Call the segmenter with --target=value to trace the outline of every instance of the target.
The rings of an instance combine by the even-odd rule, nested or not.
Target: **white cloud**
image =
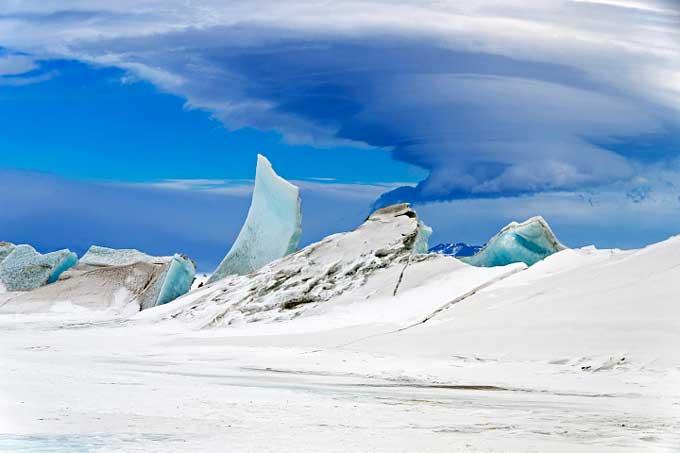
[[[135,78],[149,80],[164,90],[186,98],[188,107],[209,110],[229,128],[250,127],[281,131],[289,142],[322,145],[360,145],[393,148],[397,158],[430,170],[433,176],[420,187],[425,195],[446,196],[447,191],[491,192],[571,189],[576,186],[607,184],[630,177],[634,162],[601,145],[646,134],[664,134],[668,124],[677,125],[680,107],[680,18],[675,2],[659,0],[603,0],[581,1],[545,0],[483,0],[424,2],[376,0],[326,2],[257,0],[163,0],[72,1],[26,0],[5,2],[0,23],[0,45],[41,58],[62,57],[124,68]]]
[[[0,76],[15,75],[23,74],[39,68],[32,58],[21,55],[13,55],[0,55]]]

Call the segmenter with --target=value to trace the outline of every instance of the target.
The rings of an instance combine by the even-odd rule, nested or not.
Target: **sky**
[[[100,0],[4,0],[0,12],[0,240],[30,243],[44,251],[67,247],[81,253],[92,244],[138,248],[153,254],[188,253],[206,272],[217,264],[237,235],[248,209],[257,152],[268,156],[278,173],[301,187],[303,202],[303,245],[357,226],[374,207],[408,201],[434,230],[431,243],[458,241],[481,244],[508,222],[543,214],[562,241],[571,246],[639,247],[680,233],[680,5],[674,0],[602,0],[339,1]]]

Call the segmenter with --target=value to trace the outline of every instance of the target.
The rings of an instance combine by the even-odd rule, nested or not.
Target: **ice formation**
[[[229,275],[244,275],[252,272],[271,262],[294,252],[297,248],[301,233],[301,202],[298,188],[275,173],[270,162],[263,155],[258,155],[255,184],[250,208],[245,222],[235,242],[207,283],[212,283]]]
[[[195,268],[193,262],[187,258],[178,254],[168,257],[154,257],[135,250],[116,250],[103,247],[93,246],[86,255],[87,259],[62,274],[55,283],[23,293],[10,293],[0,301],[0,313],[20,313],[49,312],[60,306],[77,306],[88,311],[106,316],[128,316],[145,309],[168,303],[189,291],[195,275]]]
[[[29,291],[56,281],[63,272],[76,265],[78,261],[77,255],[66,249],[45,254],[41,254],[29,245],[24,244],[15,246],[7,243],[3,243],[0,253],[5,256],[0,263],[0,282],[6,291]]]
[[[189,259],[176,253],[163,267],[163,271],[158,281],[158,287],[151,292],[152,296],[147,298],[148,302],[142,304],[142,309],[149,308],[152,306],[162,305],[170,302],[183,295],[189,291],[195,276],[195,266]]]
[[[93,267],[116,267],[127,266],[138,263],[144,263],[155,265],[158,269],[157,275],[150,279],[143,293],[138,296],[141,309],[150,308],[154,306],[166,304],[189,291],[195,276],[195,266],[191,260],[179,254],[172,256],[155,257],[134,249],[116,249],[94,245],[93,244],[81,260],[81,270]]]
[[[435,254],[418,254],[427,250],[426,240],[431,230],[417,219],[416,213],[406,204],[388,206],[375,212],[355,231],[332,235],[293,254],[268,264],[246,276],[230,275],[212,285],[196,290],[163,309],[164,316],[181,319],[186,318],[204,325],[218,325],[265,320],[289,319],[331,300],[364,300],[393,295],[399,287],[408,288],[410,274],[432,275],[432,270],[419,270],[422,263],[434,263],[445,268],[468,267],[455,260]]]
[[[421,222],[419,230],[414,243],[414,253],[419,254],[423,254],[428,253],[428,241],[431,236],[433,232],[432,228],[428,226]]]
[[[116,249],[94,245],[88,249],[84,256],[80,259],[80,263],[95,266],[103,266],[126,265],[138,262],[157,263],[163,263],[172,259],[172,257],[156,257],[148,255],[135,249]]]
[[[479,252],[472,256],[459,258],[460,260],[472,265],[486,267],[507,265],[511,263],[522,262],[530,266],[552,254],[567,248],[560,243],[545,220],[538,215],[521,223],[513,222],[509,224],[493,237],[488,242]]]

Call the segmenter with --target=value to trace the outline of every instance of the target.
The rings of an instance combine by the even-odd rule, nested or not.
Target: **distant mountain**
[[[443,243],[430,248],[429,252],[433,253],[437,253],[450,256],[459,257],[464,257],[471,256],[475,254],[482,249],[482,246],[473,245],[469,245],[464,243]]]

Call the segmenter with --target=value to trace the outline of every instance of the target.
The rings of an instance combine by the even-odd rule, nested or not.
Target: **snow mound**
[[[148,312],[143,317],[177,318],[197,321],[198,327],[267,320],[286,320],[299,316],[305,311],[329,301],[338,302],[341,295],[353,300],[396,294],[402,281],[407,267],[433,259],[443,259],[452,267],[465,266],[455,260],[437,255],[419,255],[418,250],[427,250],[426,241],[429,228],[422,224],[408,204],[388,206],[375,212],[360,226],[351,232],[332,235],[293,254],[277,260],[246,276],[230,276],[192,292],[168,306]]]
[[[255,184],[251,205],[245,222],[235,242],[229,252],[209,279],[210,284],[229,275],[244,275],[254,271],[275,260],[294,252],[297,248],[301,232],[301,202],[298,188],[275,173],[271,164],[264,156],[258,154]]]
[[[462,261],[475,266],[487,267],[507,265],[511,263],[522,262],[530,266],[557,252],[567,248],[560,243],[545,220],[538,215],[521,223],[513,222],[504,227],[500,232],[490,239],[486,245],[477,253],[470,257],[460,257]]]
[[[4,257],[0,263],[0,282],[6,291],[29,291],[56,281],[62,273],[77,264],[78,260],[77,256],[68,249],[61,250],[45,254],[41,254],[29,245],[24,244],[15,246],[8,243],[3,243],[0,252]]]

